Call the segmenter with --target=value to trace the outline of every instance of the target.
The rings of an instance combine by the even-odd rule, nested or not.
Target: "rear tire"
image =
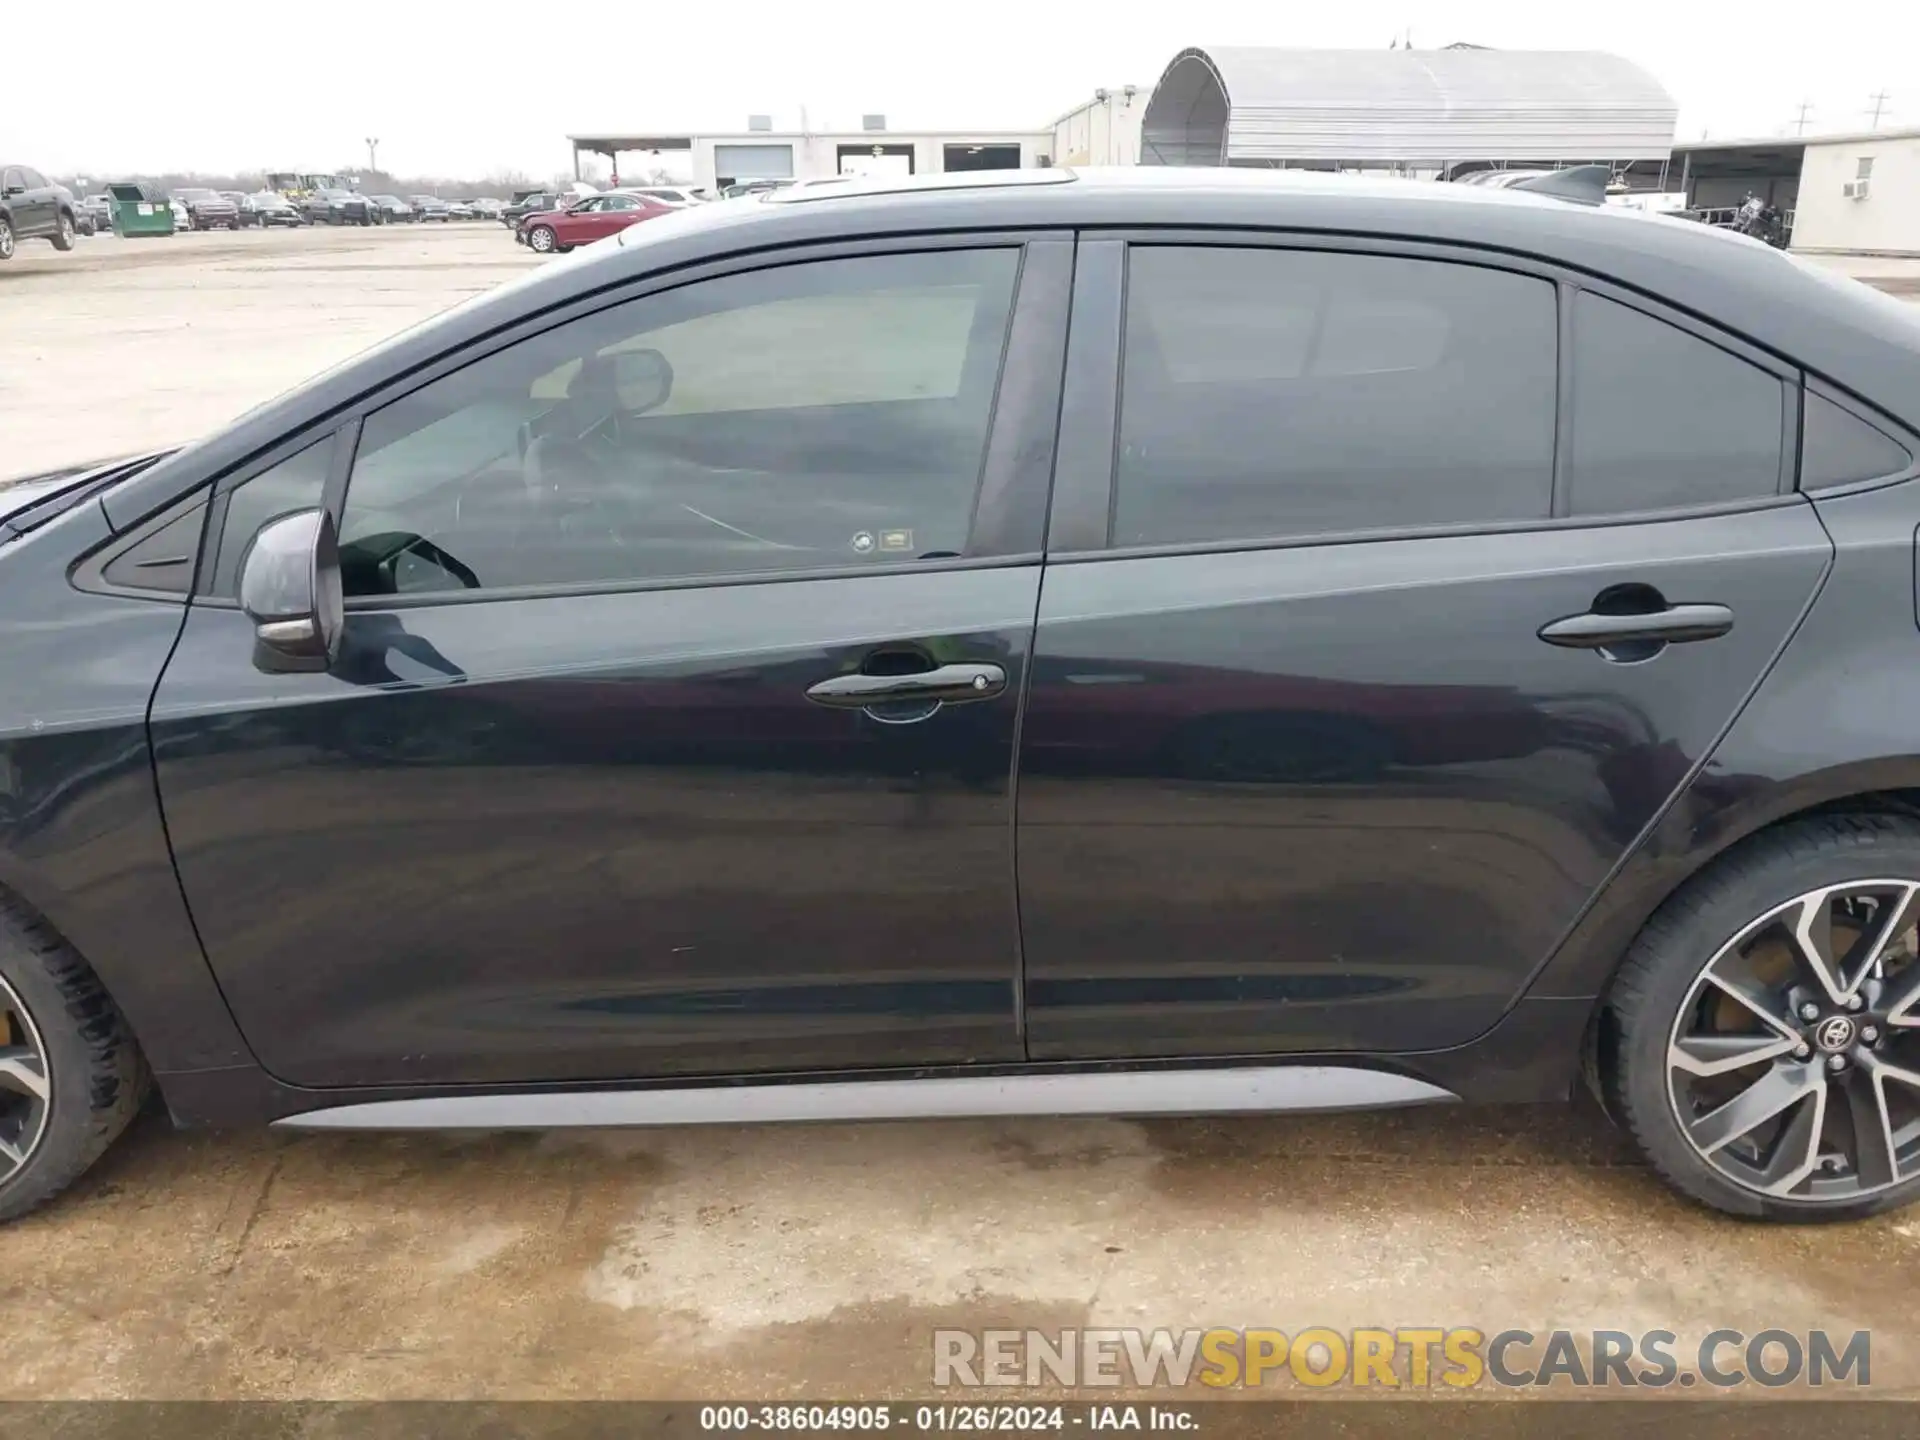
[[[71,251],[75,244],[75,222],[71,215],[63,211],[58,215],[55,233],[50,238],[55,249],[64,252]]]
[[[1605,1103],[1667,1183],[1696,1202],[1741,1217],[1800,1223],[1859,1219],[1905,1205],[1920,1195],[1920,1154],[1900,1136],[1920,1097],[1920,1019],[1914,993],[1920,974],[1911,936],[1920,893],[1920,820],[1882,813],[1808,816],[1759,833],[1670,896],[1637,937],[1609,991],[1602,1016],[1601,1080]],[[1799,925],[1825,961],[1809,967]],[[1739,1130],[1729,1111],[1741,1101],[1740,1125],[1758,1114],[1759,1123]],[[1838,977],[1836,998],[1820,980],[1820,971]]]
[[[147,1068],[120,1013],[84,961],[43,923],[0,907],[0,1056],[8,1060],[0,1081],[0,1223],[20,1217],[55,1197],[88,1170],[121,1134],[144,1102],[151,1084]]]

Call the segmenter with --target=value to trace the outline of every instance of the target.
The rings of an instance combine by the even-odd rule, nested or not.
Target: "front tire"
[[[10,219],[0,216],[0,263],[13,259],[16,247],[15,236]]]
[[[137,1113],[148,1092],[150,1077],[125,1022],[87,965],[43,923],[0,908],[0,1223],[24,1215],[58,1195],[97,1161]]]
[[[1920,1193],[1920,957],[1915,922],[1920,916],[1920,821],[1886,813],[1811,816],[1760,832],[1669,898],[1637,938],[1610,990],[1602,1020],[1601,1077],[1609,1109],[1628,1129],[1658,1173],[1689,1198],[1734,1215],[1790,1222],[1853,1220],[1905,1205]]]
[[[542,225],[534,227],[528,234],[527,241],[529,248],[540,254],[554,253],[558,249],[556,232],[550,227]]]

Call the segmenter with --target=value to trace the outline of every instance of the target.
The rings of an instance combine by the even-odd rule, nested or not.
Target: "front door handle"
[[[1562,618],[1540,627],[1539,638],[1553,645],[1571,648],[1600,649],[1636,642],[1684,643],[1715,638],[1727,634],[1733,627],[1733,611],[1720,604],[1680,604],[1640,614],[1612,614],[1592,612]]]
[[[817,703],[835,708],[858,709],[897,703],[952,704],[989,699],[1005,692],[1007,675],[1002,666],[989,663],[952,663],[919,673],[896,675],[843,674],[821,681],[807,688],[807,697]]]

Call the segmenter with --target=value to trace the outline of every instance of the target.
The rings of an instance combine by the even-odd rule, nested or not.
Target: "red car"
[[[586,197],[561,210],[537,212],[523,217],[516,231],[516,239],[538,253],[561,253],[603,238],[636,223],[673,212],[676,207],[648,196],[615,192]]]

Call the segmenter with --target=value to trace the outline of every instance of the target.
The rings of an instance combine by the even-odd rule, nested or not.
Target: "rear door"
[[[1494,1022],[1748,697],[1816,592],[1831,548],[1808,504],[1785,490],[1798,406],[1793,377],[1757,353],[1653,304],[1509,260],[1415,245],[1312,249],[1218,236],[1083,243],[1053,517],[1021,753],[1018,857],[1030,1050],[1036,1058],[1413,1049],[1464,1043]],[[1741,784],[1708,770],[1701,785]]]
[[[29,167],[23,167],[25,180],[28,186],[28,197],[33,204],[35,223],[40,233],[53,236],[59,230],[59,191],[44,175]]]
[[[597,239],[614,233],[641,218],[645,218],[645,212],[663,208],[642,197],[620,194],[603,196],[600,212],[592,217],[591,235]]]
[[[223,490],[215,546],[152,711],[159,785],[182,883],[211,963],[249,1041],[274,1075],[305,1085],[560,1080],[1003,1061],[1019,1058],[1011,799],[1013,748],[1039,582],[1039,554],[1065,332],[1071,241],[984,236],[802,254],[674,284],[458,359],[331,436]],[[341,492],[347,632],[329,674],[264,675],[251,663],[252,627],[231,601],[246,544],[266,519]]]

